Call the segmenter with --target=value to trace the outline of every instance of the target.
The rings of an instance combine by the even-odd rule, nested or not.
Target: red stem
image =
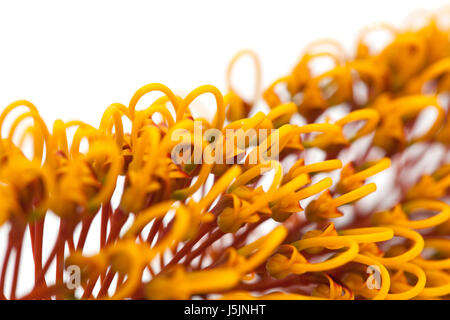
[[[108,221],[111,215],[112,209],[111,204],[108,202],[102,206],[101,215],[101,221],[100,240],[100,248],[102,249],[105,247],[106,243],[107,231]]]
[[[90,227],[94,217],[93,216],[89,216],[85,218],[83,218],[82,223],[82,227],[76,248],[77,251],[80,250],[82,251],[84,247]]]
[[[97,296],[97,299],[106,295],[109,288],[113,280],[116,273],[116,272],[111,269],[110,268],[105,278],[102,283],[101,287]]]
[[[0,293],[3,297],[5,279],[6,275],[6,272],[9,260],[13,246],[12,245],[9,241],[8,244],[3,262],[2,269],[2,271],[0,279]]]
[[[189,265],[191,261],[197,257],[200,254],[208,247],[221,238],[224,234],[220,229],[218,229],[209,236],[198,248],[187,255],[185,260],[184,263],[185,266]]]
[[[11,289],[11,293],[10,296],[11,300],[15,300],[16,298],[16,291],[17,287],[19,270],[21,258],[23,239],[23,235],[22,233],[22,238],[16,246],[16,253],[14,269],[13,278]]]
[[[39,284],[37,282],[38,274],[42,272],[42,259],[43,237],[44,225],[45,219],[45,215],[41,220],[37,221],[34,226],[35,230],[34,238],[35,248],[34,252],[35,274],[35,285]],[[45,280],[44,278],[44,282],[45,284]]]

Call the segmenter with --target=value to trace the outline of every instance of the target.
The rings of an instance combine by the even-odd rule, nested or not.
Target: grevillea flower
[[[261,62],[252,50],[243,50],[233,58],[227,70],[227,94],[211,85],[200,86],[184,96],[177,95],[167,86],[157,83],[145,85],[133,94],[128,104],[114,103],[105,109],[98,127],[81,122],[56,120],[51,128],[43,121],[37,107],[27,100],[12,102],[0,115],[0,225],[10,228],[0,275],[0,299],[300,299],[422,299],[450,297],[450,113],[448,99],[450,88],[450,31],[439,26],[439,13],[427,18],[427,24],[419,29],[397,29],[385,24],[372,25],[361,32],[353,59],[335,40],[316,41],[308,46],[291,72],[261,90]],[[255,83],[252,99],[246,99],[230,80],[234,65],[242,56],[250,56],[254,64]],[[35,282],[28,292],[16,292],[21,279],[20,264],[27,228],[30,235]],[[189,109],[201,95],[213,95],[215,103],[207,107],[216,111],[212,119],[194,116]],[[367,41],[369,32],[382,29],[391,34],[394,39],[377,53]],[[49,245],[43,236],[50,232],[44,225],[49,216],[56,217],[60,224],[55,243]],[[312,63],[320,58],[330,59],[333,66],[318,75]],[[97,216],[100,222],[95,253],[87,251]],[[144,109],[139,109],[141,99],[153,91],[163,95]],[[420,164],[420,156],[433,153],[435,160]],[[270,109],[267,113],[259,108],[261,95]],[[342,106],[346,114],[337,117],[333,110]],[[431,110],[434,114],[428,124],[423,113]],[[51,252],[43,256],[44,247]],[[52,264],[57,272],[50,274]],[[9,279],[8,267],[13,269]]]

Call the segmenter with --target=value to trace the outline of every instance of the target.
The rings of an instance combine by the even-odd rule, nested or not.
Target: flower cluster
[[[252,51],[244,50],[234,57],[228,68],[228,93],[224,95],[214,86],[204,84],[182,98],[162,84],[152,83],[137,90],[128,104],[114,103],[105,110],[98,128],[79,121],[55,121],[50,130],[31,101],[22,100],[9,104],[0,116],[0,224],[10,228],[0,276],[0,299],[189,299],[193,298],[254,299],[419,299],[450,297],[450,115],[448,97],[450,90],[450,30],[439,25],[441,16],[433,14],[422,27],[401,30],[385,25],[377,25],[363,30],[351,59],[335,41],[319,41],[308,46],[290,74],[275,81],[262,94],[269,111],[259,111],[260,83],[260,62]],[[250,101],[242,98],[231,82],[231,74],[236,61],[246,54],[255,62],[256,81],[254,98]],[[27,229],[30,235],[34,266],[34,286],[30,292],[17,297],[20,262]],[[215,117],[211,120],[193,116],[190,107],[197,97],[211,94],[215,100]],[[45,221],[49,214],[57,215],[60,222],[58,234],[48,256],[43,256]],[[377,53],[368,45],[368,34],[380,30],[387,32],[393,40]],[[83,252],[95,218],[100,219],[98,252],[94,255]],[[371,204],[367,196],[377,191],[374,175],[392,172],[393,183],[381,180],[377,189],[390,195]],[[64,270],[69,266],[76,266],[81,273],[78,288],[67,287]],[[141,98],[152,91],[164,94],[146,108],[137,108]],[[421,156],[433,152],[439,158],[435,166],[419,166]],[[334,65],[325,72],[315,72],[314,61],[327,58]],[[195,133],[195,121],[203,130],[216,129],[214,137]],[[13,268],[10,293],[5,291],[9,263]],[[199,152],[211,156],[212,162],[194,158]],[[427,111],[431,111],[433,120],[422,129]],[[181,144],[180,155],[175,160],[173,150]],[[219,154],[214,147],[219,141],[222,149]],[[54,263],[57,274],[48,274]]]

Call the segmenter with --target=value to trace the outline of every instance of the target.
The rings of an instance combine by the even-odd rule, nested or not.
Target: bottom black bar
[[[110,316],[114,319],[132,320],[137,319],[213,319],[309,319],[313,318],[322,319],[327,316],[347,319],[351,318],[382,317],[392,317],[397,311],[403,318],[409,313],[414,313],[426,310],[426,304],[433,304],[433,314],[437,314],[439,308],[448,309],[448,303],[444,301],[272,301],[261,300],[255,301],[210,301],[130,301],[0,301],[0,306],[5,315],[10,311],[18,319],[25,315],[29,315],[30,311],[46,318],[54,316],[58,318],[68,316],[83,319],[104,319]]]

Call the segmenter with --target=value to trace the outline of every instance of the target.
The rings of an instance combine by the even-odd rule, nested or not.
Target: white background
[[[117,102],[127,104],[132,95],[140,86],[153,82],[162,82],[182,96],[201,84],[213,84],[224,92],[226,65],[234,53],[243,48],[250,48],[258,53],[262,61],[264,86],[289,72],[299,57],[304,46],[313,40],[326,37],[338,40],[351,52],[358,33],[364,26],[374,22],[388,22],[400,27],[408,14],[421,7],[433,10],[445,5],[447,1],[423,0],[394,1],[390,0],[364,1],[233,1],[79,1],[0,1],[0,109],[16,99],[27,99],[36,104],[49,126],[57,117],[66,120],[79,119],[98,125],[102,112],[110,103]],[[23,253],[27,258],[22,265],[22,280],[19,284],[20,292],[29,288],[33,281],[31,252],[28,246]],[[0,258],[5,250],[7,230],[4,225],[0,230]],[[252,81],[252,72],[242,68],[240,82]],[[45,241],[52,243],[55,235],[47,233]]]
[[[446,1],[429,0],[327,1],[322,0],[300,1],[234,1],[132,1],[2,1],[0,5],[0,105],[0,109],[16,99],[27,99],[36,104],[43,116],[49,123],[58,118],[65,120],[79,119],[98,125],[102,111],[113,102],[128,103],[131,96],[140,86],[153,82],[164,83],[182,96],[201,84],[213,84],[223,91],[226,65],[235,52],[243,48],[251,48],[259,54],[263,68],[263,83],[267,85],[277,77],[285,75],[295,64],[304,46],[313,40],[326,37],[340,40],[351,52],[360,29],[370,23],[384,21],[400,26],[408,14],[419,8],[434,10],[445,5]],[[248,80],[253,79],[250,70]]]

